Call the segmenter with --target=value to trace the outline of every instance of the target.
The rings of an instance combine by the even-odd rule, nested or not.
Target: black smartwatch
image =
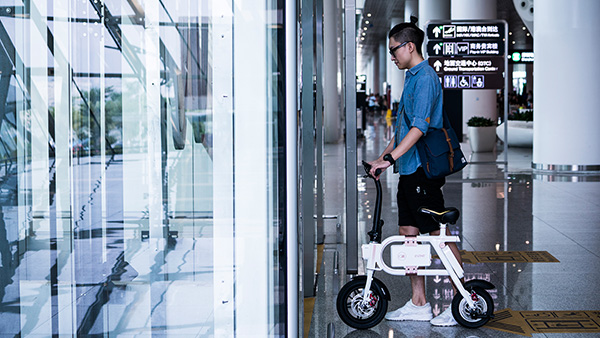
[[[391,165],[391,166],[395,165],[395,161],[391,155],[391,154],[387,153],[389,154],[387,154],[383,156],[383,160],[388,161]]]

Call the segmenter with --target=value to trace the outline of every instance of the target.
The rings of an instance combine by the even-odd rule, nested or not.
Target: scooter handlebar
[[[370,171],[372,167],[369,163],[363,160],[362,163],[366,173],[368,177],[375,179],[375,177],[371,176]],[[378,176],[381,174],[382,170],[379,168],[375,170],[375,175]]]

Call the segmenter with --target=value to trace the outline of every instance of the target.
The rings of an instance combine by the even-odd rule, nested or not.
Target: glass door
[[[248,1],[80,0],[13,0],[0,9],[0,214],[0,302],[0,332],[15,335],[86,335],[245,336],[249,334],[267,337],[286,334],[286,230],[285,63],[283,2],[275,0]]]

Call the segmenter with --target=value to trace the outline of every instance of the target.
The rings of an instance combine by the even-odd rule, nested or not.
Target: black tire
[[[470,308],[467,302],[459,292],[454,297],[452,303],[452,314],[456,321],[461,325],[468,328],[478,328],[486,324],[492,316],[494,311],[494,306],[492,298],[486,290],[479,288],[467,288],[467,291],[472,294],[474,291],[477,296],[477,300],[475,303],[476,307],[474,310]]]
[[[371,290],[372,301],[364,307],[360,305],[362,298],[362,293],[366,282],[364,278],[351,280],[342,288],[338,294],[336,303],[338,314],[344,323],[356,329],[368,329],[377,325],[384,318],[387,311],[388,301],[382,291],[382,285],[379,285],[379,280],[373,279]]]

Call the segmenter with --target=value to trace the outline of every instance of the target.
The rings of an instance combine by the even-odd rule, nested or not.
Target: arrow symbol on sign
[[[436,275],[433,279],[433,280],[435,283],[439,283],[442,279],[438,276]]]
[[[436,38],[438,38],[440,33],[442,32],[440,28],[440,26],[436,26],[433,30],[433,32]]]
[[[442,49],[441,44],[441,43],[434,45],[433,49],[434,49],[436,55],[438,55],[441,49]]]
[[[439,307],[438,304],[435,304],[434,309],[433,307],[433,311],[432,311],[435,316],[438,316],[440,312],[441,312]]]
[[[435,61],[433,65],[437,72],[438,71],[439,73],[441,66],[442,68],[442,63],[438,60],[436,61]]]
[[[439,293],[438,289],[435,289],[434,295],[433,296],[435,300],[440,299],[441,295]]]

